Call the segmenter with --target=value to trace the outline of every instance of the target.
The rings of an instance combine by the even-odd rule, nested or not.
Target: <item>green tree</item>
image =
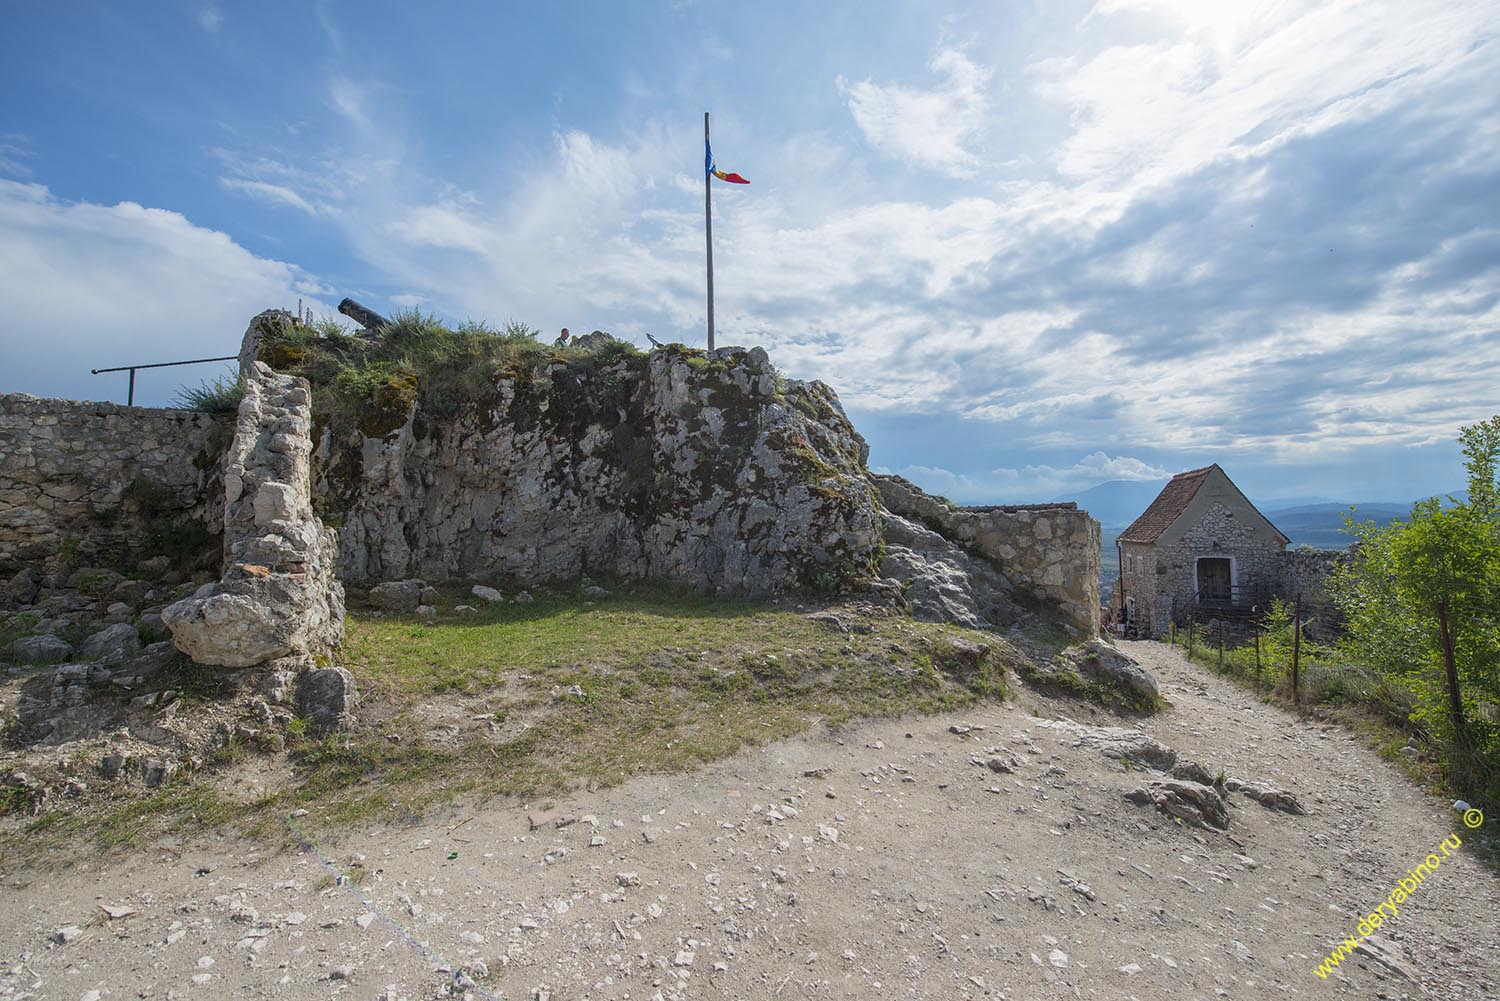
[[[1500,415],[1461,430],[1460,441],[1469,478],[1467,499],[1427,500],[1415,505],[1408,519],[1396,521],[1382,529],[1370,523],[1350,525],[1359,540],[1351,564],[1336,573],[1329,587],[1347,622],[1346,651],[1371,668],[1400,677],[1415,699],[1414,718],[1448,737],[1452,753],[1453,779],[1460,788],[1477,788],[1494,779],[1495,759],[1500,759],[1500,565],[1500,490],[1495,479],[1500,466]]]

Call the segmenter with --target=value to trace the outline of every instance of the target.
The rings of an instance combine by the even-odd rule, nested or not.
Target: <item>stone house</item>
[[[1266,606],[1273,594],[1280,593],[1287,566],[1288,538],[1257,510],[1217,464],[1175,475],[1151,504],[1116,540],[1120,574],[1111,602],[1112,616],[1123,611],[1134,635],[1157,638],[1166,634],[1172,621],[1183,622],[1190,610],[1198,620],[1247,618],[1252,608]]]

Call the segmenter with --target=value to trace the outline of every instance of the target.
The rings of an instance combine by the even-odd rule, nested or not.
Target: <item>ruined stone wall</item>
[[[1053,607],[1084,636],[1093,637],[1099,628],[1100,524],[1074,504],[959,507],[924,492],[899,476],[871,475],[888,511],[920,522],[985,558],[1008,580],[1014,596]]]
[[[224,572],[221,580],[166,608],[162,614],[177,647],[199,663],[240,668],[285,658],[298,658],[297,668],[310,667],[314,655],[329,653],[343,641],[343,588],[334,575],[335,535],[313,512],[310,492],[311,396],[307,381],[275,373],[266,365],[253,361],[245,375],[245,392],[236,417],[235,432],[226,458],[224,478]]]
[[[1111,595],[1110,611],[1113,616],[1124,610],[1138,623],[1166,622],[1172,606],[1171,595],[1162,590],[1167,570],[1155,546],[1124,542],[1118,554],[1108,554],[1112,558],[1123,558],[1123,569]]]
[[[1293,601],[1298,595],[1302,595],[1304,617],[1309,633],[1314,639],[1325,641],[1335,638],[1343,627],[1343,620],[1327,589],[1327,581],[1335,568],[1346,564],[1350,558],[1350,550],[1330,550],[1307,548],[1298,548],[1285,551],[1281,556],[1277,592],[1288,601]]]
[[[218,462],[229,437],[230,418],[184,410],[140,408],[8,394],[0,396],[0,573],[27,567],[53,572],[65,564],[130,566],[143,559],[164,554],[186,564],[217,552],[222,525],[222,489]]]
[[[1349,550],[1330,550],[1307,548],[1297,548],[1285,551],[1281,556],[1278,585],[1280,593],[1294,597],[1298,594],[1320,601],[1326,600],[1326,581],[1335,568],[1348,562],[1350,555]]]
[[[525,583],[571,581],[585,575],[671,581],[725,596],[760,597],[800,587],[829,588],[871,573],[880,542],[875,499],[863,475],[867,448],[825,384],[782,381],[762,349],[726,348],[708,355],[668,347],[645,356],[623,355],[595,366],[561,359],[530,370],[500,372],[485,400],[443,414],[418,397],[392,427],[325,427],[315,454],[315,498],[319,511],[339,529],[339,563],[344,580],[364,584],[407,578]]]

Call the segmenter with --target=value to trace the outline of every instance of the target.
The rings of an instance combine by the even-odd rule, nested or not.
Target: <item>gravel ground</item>
[[[1209,769],[1294,792],[1309,815],[1279,813],[1232,793],[1228,834],[1189,829],[1122,797],[1154,776],[1106,757],[1068,730],[1044,725],[1064,714],[1094,726],[1121,722],[1033,693],[962,716],[884,721],[751,750],[688,775],[645,778],[552,804],[462,806],[413,826],[349,834],[321,850],[274,854],[231,838],[159,845],[128,859],[6,874],[0,920],[0,998],[277,998],[716,998],[1268,998],[1306,996],[1470,999],[1500,996],[1500,880],[1466,846],[1442,865],[1380,931],[1378,958],[1361,953],[1324,981],[1314,969],[1405,874],[1456,829],[1469,842],[1484,834],[1456,828],[1448,805],[1414,790],[1397,771],[1339,728],[1301,721],[1188,664],[1169,646],[1128,642],[1124,647],[1157,675],[1172,708],[1140,725],[1145,732]],[[1012,775],[985,766],[995,751],[1018,762]],[[351,880],[337,885],[321,854]]]

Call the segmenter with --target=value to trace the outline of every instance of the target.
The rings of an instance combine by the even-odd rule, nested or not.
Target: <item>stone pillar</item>
[[[225,569],[221,580],[166,608],[162,614],[177,647],[200,663],[236,668],[247,667],[282,657],[326,654],[342,643],[344,614],[343,589],[335,575],[336,535],[315,516],[310,501],[311,395],[305,379],[281,375],[252,358],[246,367],[246,391],[238,412],[234,438],[225,461]]]

